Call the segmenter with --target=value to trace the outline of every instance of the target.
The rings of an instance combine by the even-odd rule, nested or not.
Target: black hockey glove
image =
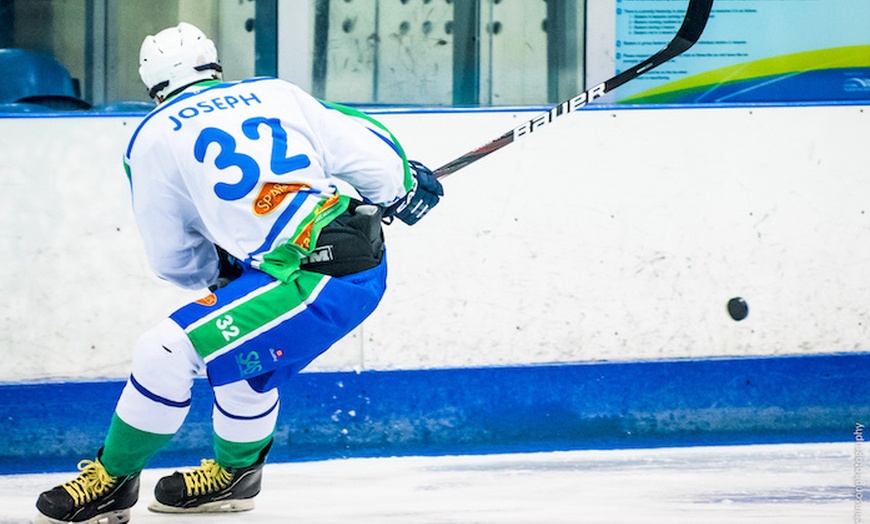
[[[439,202],[440,197],[444,194],[442,186],[431,170],[420,163],[415,161],[408,161],[414,178],[414,184],[412,188],[402,199],[388,207],[385,212],[385,217],[395,217],[410,225],[414,225],[422,218]]]
[[[216,250],[219,258],[219,273],[217,281],[207,288],[212,292],[225,286],[240,276],[244,269],[241,263],[226,251],[219,246],[215,245]]]

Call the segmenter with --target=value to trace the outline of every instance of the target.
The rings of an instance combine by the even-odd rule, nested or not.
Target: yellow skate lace
[[[218,464],[212,459],[202,459],[200,466],[190,471],[183,472],[183,477],[188,495],[196,495],[205,494],[223,488],[229,483],[232,478],[232,474]]]
[[[102,494],[114,485],[117,479],[113,476],[109,475],[101,463],[97,461],[83,460],[78,463],[77,467],[81,472],[77,478],[63,484],[62,487],[70,495],[77,506],[89,502]]]

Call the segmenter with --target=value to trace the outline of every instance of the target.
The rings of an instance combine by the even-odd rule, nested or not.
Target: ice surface
[[[833,443],[560,452],[498,455],[356,459],[266,465],[263,490],[254,511],[222,516],[157,515],[146,510],[154,483],[168,470],[145,470],[140,503],[133,509],[133,523],[341,523],[703,523],[707,524],[760,523],[845,523],[861,521],[856,518],[855,443]],[[71,473],[0,477],[0,523],[25,523],[35,515],[34,502],[39,492],[71,478]]]

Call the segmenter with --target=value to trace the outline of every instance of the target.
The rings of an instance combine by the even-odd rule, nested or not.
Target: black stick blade
[[[690,0],[683,22],[674,38],[657,53],[633,67],[608,80],[589,89],[541,114],[482,146],[436,169],[434,173],[437,178],[442,178],[512,143],[516,140],[531,133],[559,117],[580,109],[595,99],[683,53],[696,43],[705,29],[712,8],[713,0]]]
[[[688,50],[698,41],[706,26],[712,8],[713,0],[691,0],[687,9],[686,15],[680,28],[674,38],[661,50],[649,58],[605,82],[605,88],[604,92],[608,92],[678,56]]]

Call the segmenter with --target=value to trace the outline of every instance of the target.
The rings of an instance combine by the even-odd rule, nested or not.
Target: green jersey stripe
[[[264,256],[262,262],[254,267],[269,274],[279,280],[286,282],[292,281],[299,270],[301,259],[310,254],[315,249],[317,240],[321,230],[330,222],[346,211],[350,203],[350,196],[336,194],[328,198],[318,202],[312,211],[302,219],[299,225],[292,233],[286,242],[276,247]]]
[[[380,122],[363,112],[353,108],[339,104],[323,101],[319,101],[324,105],[350,117],[359,119],[371,125],[366,127],[373,126],[387,135],[399,153],[403,161],[405,177],[404,183],[405,189],[409,191],[413,186],[413,179],[407,159],[407,156],[399,141],[389,130],[389,129]],[[373,129],[372,131],[378,132]]]

